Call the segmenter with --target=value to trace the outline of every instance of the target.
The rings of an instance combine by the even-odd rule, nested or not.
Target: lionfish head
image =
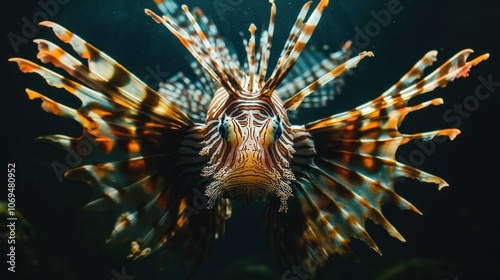
[[[169,16],[160,17],[149,10],[145,10],[157,23],[161,23],[171,31],[185,46],[219,88],[215,93],[207,112],[204,146],[199,155],[208,157],[207,164],[201,175],[210,179],[204,194],[209,198],[208,207],[212,207],[218,198],[222,197],[252,201],[266,198],[275,194],[281,201],[280,211],[287,211],[287,199],[292,195],[291,182],[295,179],[290,167],[290,161],[294,152],[292,130],[286,113],[286,109],[294,109],[308,93],[301,92],[283,104],[276,91],[294,65],[317,25],[324,9],[328,4],[329,0],[321,0],[306,21],[306,16],[312,2],[304,4],[291,31],[273,72],[266,77],[275,22],[276,8],[274,1],[270,0],[271,8],[269,27],[261,33],[259,50],[256,50],[255,24],[250,25],[250,39],[245,43],[247,54],[247,72],[242,71],[234,58],[223,52],[217,52],[225,46],[216,34],[210,34],[212,29],[207,27],[208,21],[196,20],[203,17],[201,10],[196,9],[193,16],[186,5],[181,6],[189,23],[186,27],[178,24]],[[208,38],[202,30],[208,31]]]
[[[217,91],[210,105],[206,121],[207,128],[205,138],[205,148],[201,151],[201,155],[208,155],[209,159],[208,165],[204,169],[202,175],[212,179],[206,190],[206,194],[209,198],[209,205],[213,204],[217,198],[222,197],[239,200],[252,201],[263,199],[273,195],[278,196],[282,202],[282,211],[286,210],[286,201],[292,194],[290,183],[295,179],[290,167],[290,161],[293,152],[291,126],[281,101],[275,93],[268,95],[259,90],[250,91],[247,85],[236,94],[229,94],[224,88]]]

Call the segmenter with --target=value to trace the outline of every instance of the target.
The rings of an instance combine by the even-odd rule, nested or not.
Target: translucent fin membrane
[[[392,236],[404,242],[403,237],[382,213],[382,205],[392,201],[402,209],[422,214],[416,207],[396,193],[394,186],[394,180],[399,177],[406,177],[438,185],[439,189],[448,185],[443,179],[397,161],[395,157],[398,147],[415,139],[430,140],[436,136],[447,136],[452,140],[461,132],[456,129],[445,129],[404,135],[397,130],[407,114],[434,105],[443,104],[442,98],[436,98],[408,107],[408,102],[411,98],[431,91],[437,87],[442,87],[456,78],[467,77],[471,67],[488,58],[488,54],[482,55],[470,61],[466,60],[473,50],[466,49],[451,58],[426,77],[421,78],[425,68],[431,65],[436,59],[437,52],[432,51],[428,53],[419,61],[393,86],[377,98],[349,111],[301,126],[293,126],[295,152],[291,166],[296,177],[294,197],[289,203],[289,215],[278,215],[274,213],[279,205],[277,201],[270,203],[266,212],[270,233],[274,241],[278,255],[288,264],[298,264],[304,262],[312,267],[324,266],[330,263],[334,254],[340,254],[348,258],[357,259],[348,243],[352,237],[365,241],[372,249],[381,254],[380,250],[364,228],[367,218],[383,227]],[[291,108],[316,86],[311,85],[284,103]],[[319,83],[334,76],[335,69],[318,80]],[[355,63],[360,57],[353,58]]]
[[[215,239],[223,234],[225,220],[230,216],[230,205],[228,200],[220,199],[211,210],[201,211],[195,208],[194,201],[203,197],[203,188],[205,183],[200,176],[206,160],[198,155],[202,148],[204,126],[196,124],[171,101],[169,95],[160,95],[104,53],[61,26],[50,22],[42,22],[41,25],[50,27],[61,41],[69,43],[81,58],[87,59],[87,65],[52,42],[39,39],[35,41],[39,49],[38,58],[45,63],[50,63],[70,74],[68,78],[28,60],[16,57],[9,60],[17,63],[22,72],[39,74],[50,86],[64,89],[78,98],[81,102],[80,108],[72,108],[31,89],[26,89],[29,99],[40,99],[43,110],[59,116],[73,119],[81,124],[83,131],[81,136],[75,138],[63,135],[51,135],[38,138],[53,143],[67,150],[78,149],[82,146],[94,145],[84,159],[87,164],[67,171],[64,175],[70,179],[86,181],[91,187],[93,196],[85,208],[98,211],[115,210],[119,215],[108,242],[120,242],[133,240],[130,257],[134,259],[141,258],[161,248],[166,249],[165,263],[174,257],[181,258],[192,268],[187,269],[192,276],[210,249]],[[188,83],[179,76],[168,80],[174,87],[164,86],[169,94],[179,89],[179,80]],[[211,87],[205,82],[186,89],[191,96],[198,88]],[[200,99],[192,101],[199,107],[205,106],[207,97],[201,94]]]
[[[340,65],[329,72],[308,86],[304,88],[286,101],[285,101],[283,105],[285,109],[291,110],[295,110],[302,102],[305,98],[316,90],[344,73],[348,70],[357,66],[358,63],[364,58],[368,56],[373,56],[373,52],[362,52],[362,53]]]
[[[295,24],[291,31],[277,65],[274,70],[273,73],[264,86],[262,92],[266,95],[270,95],[281,83],[296,62],[300,54],[304,49],[311,36],[320,20],[324,8],[328,5],[329,1],[325,0],[322,0],[305,23],[303,22],[309,8],[311,2],[306,3],[299,14]]]

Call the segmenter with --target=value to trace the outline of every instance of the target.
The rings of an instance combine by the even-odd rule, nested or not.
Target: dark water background
[[[492,229],[498,222],[498,202],[500,147],[497,136],[500,118],[500,86],[493,87],[494,92],[485,100],[478,100],[474,95],[480,77],[500,81],[499,61],[500,51],[500,8],[497,1],[489,0],[401,1],[402,12],[393,15],[390,24],[355,47],[374,51],[376,56],[361,63],[347,79],[343,93],[325,110],[306,111],[300,116],[302,123],[352,108],[377,96],[401,77],[423,54],[432,49],[440,51],[438,58],[441,63],[464,48],[473,48],[476,56],[489,51],[490,59],[473,68],[469,78],[456,80],[444,89],[437,89],[428,97],[440,95],[446,103],[408,116],[402,128],[405,133],[456,126],[463,132],[455,141],[438,144],[435,151],[427,154],[415,166],[445,179],[451,186],[440,191],[433,185],[405,180],[396,189],[423,212],[423,216],[401,211],[392,204],[384,206],[384,214],[408,241],[404,244],[392,238],[380,227],[368,222],[366,227],[384,254],[381,258],[362,242],[353,241],[352,245],[362,262],[353,263],[339,257],[331,276],[339,279],[500,279],[498,231]],[[155,265],[151,259],[129,263],[114,247],[106,246],[104,242],[114,223],[114,215],[86,213],[80,209],[89,199],[89,188],[81,182],[59,181],[49,164],[55,160],[64,161],[65,153],[48,144],[35,141],[36,136],[61,133],[77,136],[81,131],[76,123],[42,112],[38,101],[29,101],[23,89],[29,87],[73,104],[78,103],[68,95],[57,95],[58,90],[48,87],[38,76],[21,74],[13,63],[6,62],[9,57],[18,56],[35,59],[36,47],[33,43],[20,44],[17,51],[6,37],[10,31],[22,36],[23,17],[30,20],[42,8],[34,1],[10,1],[3,4],[2,21],[2,110],[4,125],[2,152],[5,167],[10,163],[16,163],[16,210],[24,216],[24,223],[17,223],[16,274],[8,273],[5,260],[0,266],[1,279],[117,279],[113,271],[121,275],[122,269],[136,279],[178,279],[169,269],[155,277]],[[142,13],[145,7],[157,11],[151,0],[121,1],[74,0],[62,5],[50,18],[76,33],[120,62],[140,78],[147,78],[153,68],[163,72],[174,72],[188,68],[186,60],[190,56],[170,33]],[[211,255],[197,276],[198,280],[225,279],[283,279],[273,252],[267,245],[265,231],[260,218],[263,204],[246,206],[236,203],[223,240],[218,240]],[[354,38],[357,26],[362,30],[375,19],[371,13],[386,9],[386,1],[337,0],[330,3],[310,43],[319,45],[328,44],[335,50],[345,41]],[[220,32],[242,51],[240,31],[247,35],[248,25],[252,22],[259,27],[268,22],[269,1],[220,1],[184,1],[191,7],[198,5],[217,22]],[[277,0],[278,13],[273,55],[278,55],[303,1],[294,2]],[[398,154],[406,160],[420,148],[413,143],[399,149]],[[444,117],[446,112],[460,105],[468,105],[468,115],[452,114],[454,120]],[[49,30],[39,29],[34,36],[57,41]],[[5,239],[1,239],[0,261],[6,257]],[[6,184],[1,190],[0,200],[6,197]],[[1,216],[2,234],[5,229],[5,216]],[[227,9],[215,8],[221,2]],[[154,78],[148,82],[154,87]],[[304,277],[284,279],[311,279]]]

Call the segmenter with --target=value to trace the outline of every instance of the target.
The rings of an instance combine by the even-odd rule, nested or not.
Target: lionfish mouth
[[[246,170],[245,174],[240,174],[240,172],[234,172],[229,175],[223,180],[218,182],[223,192],[222,196],[228,198],[235,200],[244,200],[247,202],[257,201],[265,198],[273,194],[273,190],[279,182],[279,178],[271,177],[261,171],[253,169],[255,170]]]
[[[247,155],[252,155],[241,162],[231,167],[224,167],[214,174],[212,183],[206,188],[205,195],[209,197],[208,207],[210,208],[218,198],[227,198],[235,200],[243,200],[248,203],[265,199],[274,195],[278,196],[282,203],[280,211],[286,211],[287,207],[286,201],[292,194],[291,183],[295,178],[291,170],[285,169],[280,171],[276,170],[270,170],[258,162],[258,152],[252,151],[251,153],[241,152]]]

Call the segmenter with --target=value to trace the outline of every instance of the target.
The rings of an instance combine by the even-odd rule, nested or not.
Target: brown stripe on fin
[[[305,5],[301,11],[286,43],[281,56],[272,74],[263,87],[262,93],[269,96],[281,83],[296,62],[301,53],[305,47],[316,27],[321,17],[323,11],[330,1],[327,0],[321,0],[313,12],[305,23],[303,23],[303,17],[307,12],[310,2]]]
[[[323,86],[344,73],[351,68],[355,68],[360,61],[367,56],[372,57],[374,56],[372,52],[361,52],[357,57],[352,58],[340,65],[330,71],[317,80],[312,83],[308,86],[304,88],[293,96],[291,97],[283,103],[283,108],[290,110],[296,110],[301,103],[302,103],[303,99],[314,92],[319,88]]]
[[[326,55],[314,46],[305,50],[301,55],[296,64],[284,80],[282,84],[277,90],[280,96],[283,100],[287,100],[307,86],[348,60],[351,53],[350,47],[353,42],[349,41],[344,44],[342,49],[329,55]],[[310,94],[307,98],[303,100],[300,106],[302,108],[320,108],[328,106],[328,102],[334,100],[336,96],[341,93],[341,88],[345,84],[341,75],[328,83],[323,85]],[[290,118],[297,118],[297,111],[289,111],[287,113]]]
[[[168,29],[172,32],[193,56],[203,67],[212,78],[221,86],[225,88],[230,94],[237,95],[241,90],[241,85],[239,77],[234,76],[228,68],[224,67],[222,63],[218,57],[213,57],[209,55],[210,52],[206,45],[200,44],[201,40],[200,35],[203,33],[198,34],[193,38],[193,34],[188,34],[187,30],[178,25],[170,18],[166,16],[160,17],[150,10],[146,8],[145,13],[153,18],[155,22],[163,24]],[[193,21],[191,25],[196,25],[197,21]],[[198,41],[194,39],[198,37]],[[187,8],[184,9],[186,13]]]
[[[159,95],[151,89],[143,82],[125,68],[110,57],[68,30],[61,26],[52,22],[45,21],[40,23],[43,26],[50,27],[58,37],[62,41],[70,44],[77,53],[83,58],[88,59],[88,69],[82,68],[80,64],[70,65],[75,69],[69,74],[83,72],[80,75],[84,77],[89,77],[87,80],[90,86],[99,86],[100,90],[106,89],[100,84],[112,85],[118,89],[122,96],[127,96],[127,102],[135,101],[143,104],[152,99],[158,99],[158,105],[156,102],[148,105],[152,107],[161,105],[160,110],[153,108],[151,110],[165,111],[165,114],[176,117],[180,121],[186,125],[189,125],[189,120],[183,113],[179,111],[166,100],[156,97]],[[51,59],[51,62],[60,64],[62,67],[64,64],[63,59],[58,62]],[[49,52],[53,49],[49,46]],[[38,41],[39,45],[43,41]],[[43,45],[39,46],[44,49]],[[56,48],[55,51],[60,51]]]
[[[446,136],[453,140],[461,131],[454,129],[441,129],[433,131],[404,134],[399,131],[400,124],[409,113],[444,103],[441,98],[425,100],[410,106],[408,102],[412,97],[428,92],[459,77],[466,77],[471,67],[488,58],[488,54],[482,55],[470,61],[465,61],[472,50],[464,50],[450,59],[432,73],[421,79],[423,69],[434,61],[435,52],[430,52],[425,56],[394,86],[377,98],[351,110],[300,126],[292,126],[295,153],[290,165],[297,180],[293,182],[295,196],[289,200],[288,216],[275,214],[279,205],[277,200],[271,200],[266,210],[268,228],[278,255],[288,265],[299,265],[303,262],[308,263],[317,268],[328,266],[332,262],[334,253],[350,258],[356,258],[348,243],[352,237],[365,241],[370,247],[380,254],[380,251],[365,229],[365,222],[369,219],[380,225],[392,236],[404,242],[403,237],[382,213],[382,205],[393,202],[402,209],[407,209],[422,214],[417,208],[398,194],[394,187],[397,178],[405,177],[435,184],[440,188],[448,185],[443,179],[396,160],[396,153],[399,147],[415,139],[428,141],[437,136]]]
[[[268,67],[269,59],[271,52],[272,42],[274,34],[276,13],[276,6],[274,0],[270,0],[271,7],[269,23],[267,31],[262,34],[261,39],[261,48],[260,50],[261,58],[258,76],[259,89],[264,86]]]
[[[43,39],[35,40],[39,48],[38,58],[45,63],[50,63],[66,71],[73,78],[68,78],[30,61],[18,57],[9,60],[17,63],[22,72],[39,74],[50,86],[64,89],[78,98],[82,102],[78,108],[71,108],[30,89],[26,90],[30,99],[41,99],[43,109],[58,116],[72,118],[81,124],[83,132],[79,138],[62,135],[51,135],[38,138],[55,144],[69,151],[79,151],[83,146],[87,149],[82,157],[82,165],[66,172],[66,178],[88,182],[94,195],[85,209],[118,211],[115,227],[108,241],[118,242],[132,239],[130,259],[141,258],[161,248],[166,251],[164,262],[183,255],[193,268],[188,274],[194,273],[210,250],[215,240],[224,233],[224,224],[231,211],[230,201],[223,199],[217,201],[211,210],[197,208],[198,203],[204,199],[203,188],[207,180],[199,175],[208,160],[199,154],[203,146],[204,125],[196,124],[178,108],[184,108],[168,100],[168,94],[161,95],[147,86],[110,57],[61,26],[54,23],[44,22],[45,26],[51,27],[59,39],[70,44],[80,57],[88,60],[88,66],[55,44]],[[206,80],[187,88],[189,97],[199,97],[190,108],[200,109],[210,101],[210,95],[192,93],[214,85]],[[165,82],[178,83],[173,89],[185,87],[174,78]],[[188,247],[187,254],[181,251]]]

